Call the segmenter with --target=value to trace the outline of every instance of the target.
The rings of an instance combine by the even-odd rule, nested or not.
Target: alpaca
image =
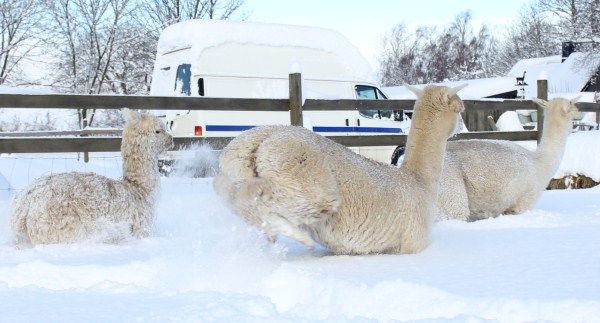
[[[149,235],[154,225],[154,206],[160,182],[158,167],[158,155],[173,145],[172,136],[167,133],[164,125],[155,117],[124,109],[123,114],[126,120],[121,147],[123,162],[123,180],[110,179],[96,174],[74,172],[49,175],[41,178],[19,193],[12,204],[11,224],[17,245],[61,243],[73,243],[87,240],[114,243],[131,236],[138,237],[145,237]]]
[[[415,253],[427,247],[430,225],[436,215],[439,184],[446,141],[457,128],[459,112],[463,110],[463,104],[456,94],[464,86],[453,88],[429,86],[422,90],[412,89],[417,95],[411,129],[408,139],[407,152],[402,166],[398,168],[373,161],[357,154],[343,146],[301,127],[287,126],[266,126],[249,130],[231,141],[220,156],[220,172],[214,181],[214,188],[238,214],[251,224],[261,228],[270,240],[281,234],[299,242],[310,249],[316,241],[336,254]]]
[[[549,102],[536,101],[546,110],[542,138],[536,150],[532,152],[515,143],[496,140],[468,140],[448,142],[441,184],[440,199],[441,219],[455,219],[471,221],[497,216],[501,214],[519,214],[533,208],[559,166],[565,149],[567,136],[572,132],[572,119],[577,111],[575,104],[578,98],[571,101],[561,98],[556,98]]]

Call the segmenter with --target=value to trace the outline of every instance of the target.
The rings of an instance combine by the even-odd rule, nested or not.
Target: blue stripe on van
[[[247,126],[227,125],[207,125],[206,127],[206,131],[219,131],[223,132],[242,131],[248,130],[255,127],[256,126]]]
[[[357,133],[403,133],[402,128],[391,128],[369,127],[332,127],[314,126],[313,129],[314,132],[329,133],[338,133],[342,132]],[[256,126],[238,125],[206,125],[206,131],[225,132],[236,132],[248,130]]]
[[[326,132],[330,133],[339,132],[372,133],[401,133],[403,132],[401,128],[390,128],[368,127],[324,127],[317,126],[313,127],[313,132]]]

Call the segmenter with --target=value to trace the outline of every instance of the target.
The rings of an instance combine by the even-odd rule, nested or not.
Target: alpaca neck
[[[158,157],[149,155],[142,150],[134,150],[130,152],[123,150],[122,157],[123,155],[123,180],[139,190],[141,194],[145,196],[153,194],[155,190],[159,185],[160,177],[158,169]]]
[[[447,134],[442,133],[437,129],[440,129],[436,123],[431,123],[430,120],[421,120],[416,117],[413,121],[408,139],[406,152],[403,163],[401,167],[422,178],[429,189],[433,192],[438,190],[446,146]]]
[[[571,131],[571,120],[563,118],[552,118],[552,116],[548,116],[544,123],[544,128],[542,137],[535,153],[535,158],[538,175],[539,180],[545,185],[548,180],[553,176],[559,166],[565,150],[567,137]]]

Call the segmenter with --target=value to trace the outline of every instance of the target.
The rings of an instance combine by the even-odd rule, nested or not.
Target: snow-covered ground
[[[435,224],[430,246],[422,253],[409,255],[334,256],[321,247],[309,252],[293,241],[283,240],[270,246],[256,230],[245,224],[222,204],[212,188],[212,179],[163,178],[155,236],[118,245],[85,244],[40,246],[19,250],[9,244],[8,206],[11,194],[43,174],[75,170],[90,171],[118,179],[121,161],[117,154],[92,154],[91,164],[77,161],[74,154],[4,156],[0,158],[0,171],[14,189],[0,191],[0,263],[0,322],[300,322],[315,321],[338,322],[416,321],[429,322],[599,322],[600,311],[600,187],[582,190],[546,191],[534,210],[515,216],[506,216],[470,223],[446,221]]]

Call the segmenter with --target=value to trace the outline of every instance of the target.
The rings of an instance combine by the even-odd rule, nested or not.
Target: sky
[[[522,7],[528,4],[532,0],[508,0],[500,1],[478,0],[420,0],[416,1],[396,0],[375,0],[371,1],[353,0],[245,0],[244,9],[248,15],[247,21],[302,25],[328,28],[336,30],[344,35],[367,57],[373,68],[376,68],[378,52],[381,48],[381,40],[385,33],[398,24],[403,22],[409,26],[434,25],[439,27],[445,26],[454,19],[457,14],[470,9],[475,27],[485,22],[488,26],[497,27],[508,24],[517,18]]]

